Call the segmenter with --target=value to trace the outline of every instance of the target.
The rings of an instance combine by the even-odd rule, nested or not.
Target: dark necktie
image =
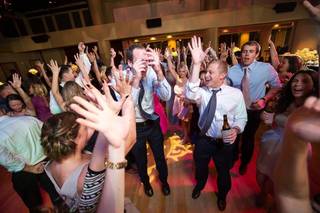
[[[212,90],[212,95],[207,105],[200,118],[199,125],[201,131],[201,135],[205,135],[211,125],[215,114],[217,102],[216,94],[220,91],[221,91],[221,88],[217,90]]]
[[[250,108],[252,102],[250,96],[249,79],[248,73],[249,69],[250,68],[244,67],[243,69],[244,73],[243,77],[241,81],[241,88],[243,95],[247,110],[249,108]]]
[[[142,100],[145,92],[144,87],[142,83],[142,81],[141,79],[139,86],[140,84],[140,90],[138,98],[138,105],[140,112],[141,116],[146,119],[149,120],[154,120],[158,119],[158,116],[155,114],[154,113],[152,114],[147,113],[142,107]]]

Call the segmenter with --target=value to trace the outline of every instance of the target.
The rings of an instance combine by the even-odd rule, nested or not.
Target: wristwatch
[[[105,164],[106,168],[111,169],[122,169],[126,167],[127,165],[127,160],[121,162],[115,163],[108,161],[106,161]]]

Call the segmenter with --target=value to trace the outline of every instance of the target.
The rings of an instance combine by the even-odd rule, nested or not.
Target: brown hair
[[[85,98],[85,96],[83,90],[76,82],[72,81],[67,81],[69,82],[66,82],[62,90],[62,96],[65,103],[66,108],[68,108],[70,104],[74,103],[73,98],[75,96],[79,96]]]
[[[256,41],[249,41],[245,43],[244,43],[241,48],[241,51],[243,51],[244,46],[255,46],[256,48],[256,53],[259,53],[261,51],[261,47],[259,43]]]
[[[64,112],[59,114],[54,115],[47,120],[44,124],[42,128],[41,137],[41,144],[43,147],[45,153],[49,159],[59,161],[67,157],[75,152],[76,145],[74,141],[77,137],[80,126],[76,121],[78,117],[77,113],[69,112]]]

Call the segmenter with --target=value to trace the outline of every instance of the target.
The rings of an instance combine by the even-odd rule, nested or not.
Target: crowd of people
[[[154,192],[148,176],[147,143],[152,152],[156,165],[163,195],[168,197],[171,192],[168,176],[168,168],[164,151],[165,134],[172,116],[178,119],[183,131],[182,145],[192,143],[196,184],[190,196],[194,199],[199,198],[208,178],[210,160],[214,161],[217,174],[217,207],[221,212],[227,207],[227,197],[232,185],[230,170],[240,158],[239,175],[245,175],[254,152],[255,134],[261,122],[270,127],[262,136],[257,162],[256,180],[260,188],[256,205],[264,205],[268,196],[272,196],[274,201],[273,211],[286,212],[310,212],[319,205],[319,194],[310,200],[308,181],[307,155],[318,155],[320,134],[320,100],[316,98],[319,94],[318,73],[305,67],[302,60],[296,56],[279,57],[270,37],[270,62],[257,61],[262,50],[258,41],[249,41],[242,45],[240,52],[234,52],[234,44],[221,44],[219,50],[215,51],[210,44],[205,49],[200,37],[193,36],[187,46],[173,51],[167,48],[163,50],[135,44],[119,54],[121,61],[116,64],[116,50],[110,49],[110,63],[104,65],[96,47],[91,52],[85,51],[86,45],[81,41],[78,46],[79,51],[74,57],[75,65],[67,60],[61,66],[53,59],[46,65],[39,60],[35,64],[38,73],[24,78],[16,71],[0,88],[0,164],[12,173],[12,186],[32,213],[41,211],[42,201],[39,185],[47,191],[57,212],[140,212],[124,195],[125,169],[135,165],[146,196],[152,197]],[[319,22],[320,9],[304,0],[304,5]],[[313,146],[308,148],[309,141]]]

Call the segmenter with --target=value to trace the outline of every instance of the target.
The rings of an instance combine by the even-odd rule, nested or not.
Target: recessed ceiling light
[[[173,38],[172,37],[172,35],[167,35],[167,39]]]
[[[151,37],[150,40],[152,41],[156,40],[156,37]]]
[[[134,39],[134,42],[137,43],[140,41],[138,39]]]
[[[279,27],[279,24],[276,24],[272,27],[277,28]]]
[[[230,31],[227,29],[225,29],[221,32],[226,33]]]

